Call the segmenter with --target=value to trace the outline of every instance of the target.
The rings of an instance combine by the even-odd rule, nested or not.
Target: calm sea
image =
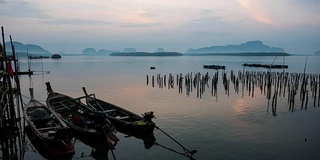
[[[277,64],[286,64],[290,66],[284,72],[295,73],[303,73],[305,67],[306,73],[320,74],[320,57],[309,56],[306,61],[306,56],[274,57],[234,57],[212,56],[154,57],[122,57],[100,56],[66,56],[59,60],[50,59],[32,60],[31,65],[31,70],[38,71],[36,75],[30,76],[21,76],[22,93],[27,104],[29,95],[28,90],[30,86],[34,88],[35,98],[43,102],[46,98],[46,91],[45,82],[50,82],[55,91],[75,97],[79,97],[84,95],[81,88],[85,86],[89,93],[94,93],[99,98],[118,105],[139,114],[153,110],[156,117],[155,122],[159,127],[188,149],[198,151],[193,157],[197,159],[310,159],[318,159],[320,155],[320,106],[313,107],[313,99],[310,91],[308,109],[299,110],[301,103],[297,97],[296,106],[293,112],[289,111],[287,97],[279,97],[277,104],[277,116],[273,115],[265,95],[256,87],[254,97],[248,95],[248,91],[236,93],[231,84],[229,95],[225,94],[222,83],[221,75],[222,71],[219,72],[218,97],[212,97],[210,90],[211,85],[199,99],[195,90],[188,96],[184,87],[181,94],[176,85],[174,89],[160,88],[156,85],[152,88],[150,76],[174,74],[175,78],[177,74],[199,73],[203,75],[207,73],[212,77],[216,70],[203,69],[203,64],[225,65],[228,78],[232,69],[237,75],[239,71],[243,72],[242,63]],[[117,160],[160,160],[169,159],[182,160],[189,159],[172,151],[183,152],[182,148],[158,130],[155,130],[154,135],[158,144],[146,149],[143,140],[134,137],[130,137],[118,132],[119,142],[115,147],[114,154]],[[99,148],[92,148],[76,139],[75,144],[76,152],[72,159],[113,159],[111,151]],[[44,159],[37,150],[28,142],[25,159]],[[22,70],[28,70],[27,60],[21,59],[20,65]],[[255,68],[245,68],[245,71],[268,71],[267,69]],[[282,72],[282,69],[273,69],[272,72]],[[50,71],[50,74],[41,74],[41,71]],[[150,70],[151,66],[155,66],[156,70]],[[149,85],[147,85],[147,74],[149,78]]]

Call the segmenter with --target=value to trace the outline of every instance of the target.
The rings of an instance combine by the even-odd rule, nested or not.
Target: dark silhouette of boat
[[[215,65],[203,65],[203,68],[208,69],[221,69],[225,70],[225,66]]]
[[[72,134],[71,130],[57,114],[50,108],[41,103],[34,99],[33,93],[33,89],[30,87],[30,92],[31,98],[24,109],[25,119],[30,129],[34,134],[34,136],[50,154],[54,156],[71,155],[75,154],[74,146],[71,141],[72,139]]]
[[[143,114],[143,116],[138,115],[132,112],[114,104],[96,98],[94,94],[87,95],[89,94],[86,91],[85,87],[83,87],[83,90],[86,96],[85,95],[87,105],[90,106],[101,113],[105,114],[105,115],[116,128],[118,130],[126,130],[131,132],[131,133],[147,135],[153,135],[154,127],[155,129],[155,124],[152,120],[152,118],[156,118],[155,117],[152,112],[147,112]]]
[[[242,65],[242,66],[249,67],[257,67],[264,68],[279,69],[283,69],[283,68],[287,69],[288,67],[288,65],[275,65],[261,64],[249,64],[245,63],[243,64]]]
[[[51,58],[48,56],[39,56],[35,55],[32,55],[28,56],[28,59],[42,59]]]
[[[93,108],[89,107],[78,100],[66,95],[59,93],[53,91],[49,82],[46,82],[48,94],[47,100],[46,100],[48,107],[50,107],[58,113],[66,124],[71,128],[73,132],[75,137],[79,138],[80,137],[88,139],[89,141],[93,141],[98,142],[102,144],[108,144],[111,146],[113,146],[112,142],[116,142],[119,140],[114,133],[115,129],[113,125],[105,117],[102,113],[93,111]]]

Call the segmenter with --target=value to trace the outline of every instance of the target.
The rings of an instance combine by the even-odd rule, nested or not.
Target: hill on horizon
[[[52,56],[52,53],[48,51],[37,45],[31,44],[24,44],[20,42],[14,41],[13,43],[15,50],[15,51],[18,55],[23,57],[27,56],[27,51],[29,56]],[[11,55],[12,53],[12,47],[10,42],[7,42],[5,43],[6,47],[6,51],[8,55]]]
[[[197,49],[190,49],[185,53],[232,53],[259,52],[284,52],[284,50],[283,48],[275,47],[271,47],[267,45],[263,44],[263,42],[259,40],[255,40],[257,41],[249,41],[245,43],[243,43],[239,45],[233,45],[219,46],[215,46],[205,47]]]
[[[82,54],[101,54],[99,55],[106,54],[110,54],[114,52],[118,52],[120,51],[112,50],[100,49],[97,51],[96,49],[92,48],[85,48],[82,52]]]

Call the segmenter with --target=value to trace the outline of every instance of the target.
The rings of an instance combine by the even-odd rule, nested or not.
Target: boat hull
[[[149,120],[146,120],[145,117],[140,116],[119,106],[113,104],[91,96],[87,94],[87,93],[83,87],[84,93],[85,91],[86,97],[85,95],[87,105],[104,114],[105,114],[106,118],[114,125],[117,130],[121,132],[124,131],[129,132],[133,134],[137,134],[152,135],[155,127],[155,123],[150,120],[155,116],[153,116],[153,112],[147,112],[148,114],[152,116]]]
[[[55,156],[59,156],[73,154],[75,153],[74,146],[71,142],[72,136],[71,130],[63,121],[54,111],[38,101],[33,98],[33,90],[34,89],[30,88],[31,99],[24,108],[23,110],[25,117],[26,122],[28,125],[27,129],[28,129],[30,137],[28,138],[31,140],[35,140],[44,148],[48,151],[50,155]]]
[[[67,141],[63,143],[62,142],[47,140],[40,137],[36,135],[29,125],[28,127],[25,127],[25,131],[28,138],[32,144],[43,157],[47,159],[53,158],[66,157],[70,157],[71,160],[71,158],[75,153],[74,147],[71,141]]]
[[[94,112],[91,108],[69,96],[51,91],[51,85],[47,93],[49,93],[46,101],[48,106],[58,113],[64,122],[71,128],[73,133],[76,138],[80,139],[86,139],[90,141],[93,141],[104,144],[110,144],[112,147],[111,141],[116,141],[120,140],[113,134],[114,129],[113,125],[108,121],[104,119],[101,120],[101,113]]]
[[[155,126],[154,124],[148,124],[144,122],[143,121],[143,120],[131,123],[127,123],[127,122],[120,121],[116,118],[109,116],[107,116],[107,117],[112,124],[114,125],[117,130],[124,133],[139,134],[153,135],[153,133]]]

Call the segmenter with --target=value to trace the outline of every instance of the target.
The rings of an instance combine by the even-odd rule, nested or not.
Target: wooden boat
[[[136,134],[153,135],[154,127],[155,129],[155,124],[152,120],[152,118],[156,118],[155,117],[152,112],[147,112],[143,114],[143,116],[138,115],[134,113],[116,105],[96,98],[94,94],[88,95],[85,88],[83,86],[83,90],[86,96],[85,95],[87,105],[102,113],[106,114],[105,115],[116,128],[119,131],[126,130],[124,131]]]
[[[66,124],[71,128],[76,138],[80,138],[79,137],[88,139],[89,141],[93,141],[98,142],[102,144],[107,144],[113,147],[112,141],[116,142],[119,140],[114,133],[115,129],[111,123],[106,119],[102,113],[96,112],[90,107],[71,97],[63,94],[58,93],[53,91],[49,82],[46,82],[48,94],[47,100],[46,101],[47,105],[57,112],[61,117]]]
[[[30,129],[34,134],[34,138],[37,138],[38,140],[50,154],[54,156],[71,155],[75,154],[74,146],[71,141],[72,139],[72,133],[70,128],[60,118],[52,109],[34,99],[33,93],[33,89],[31,87],[30,90],[31,100],[27,104],[24,110],[25,119]]]
[[[288,65],[275,65],[261,64],[249,64],[245,63],[243,64],[242,65],[242,66],[247,67],[255,67],[266,68],[270,69],[268,68],[275,69],[287,69],[288,67]]]
[[[215,65],[203,65],[203,68],[208,69],[221,69],[225,70],[225,66]]]
[[[24,129],[24,131],[29,141],[39,154],[45,159],[56,160],[60,159],[67,160],[72,160],[72,158],[74,155],[74,153],[67,154],[55,155],[48,149],[47,148],[47,144],[42,141],[32,130],[30,127],[31,126],[25,126]]]

